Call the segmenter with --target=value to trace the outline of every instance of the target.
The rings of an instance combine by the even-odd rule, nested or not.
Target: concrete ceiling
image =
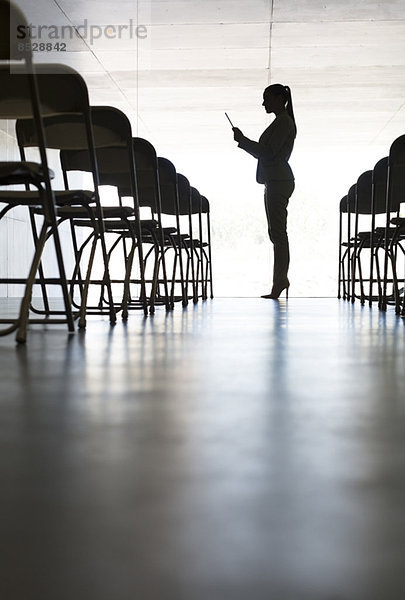
[[[329,203],[336,202],[357,176],[387,152],[393,139],[405,131],[405,0],[176,0],[35,0],[18,0],[28,19],[35,24],[115,26],[129,24],[145,26],[142,39],[123,33],[120,39],[109,39],[105,34],[91,42],[89,35],[66,41],[68,52],[36,52],[36,61],[62,61],[76,68],[84,77],[89,87],[91,103],[117,106],[127,113],[137,134],[150,140],[161,154],[167,157],[215,202],[217,193],[219,216],[224,216],[230,205],[220,203],[219,196],[251,193],[249,185],[254,185],[254,166],[250,159],[235,149],[230,129],[223,113],[227,111],[234,122],[250,137],[257,138],[269,121],[261,106],[262,91],[271,81],[289,84],[292,89],[299,134],[291,163],[302,184],[301,197],[316,196],[322,202],[320,187],[328,183]]]
[[[301,137],[307,144],[317,146],[327,143],[356,145],[384,141],[398,131],[397,126],[405,121],[405,0],[387,0],[380,2],[366,0],[152,0],[146,1],[106,0],[20,0],[19,4],[33,24],[77,25],[85,38],[66,39],[68,52],[37,52],[37,61],[62,61],[78,69],[88,82],[92,102],[114,104],[128,113],[135,127],[158,143],[165,138],[183,142],[191,150],[222,144],[226,126],[222,110],[227,110],[242,128],[260,129],[267,121],[260,108],[261,90],[270,82],[287,82],[293,90]],[[101,37],[90,42],[90,26],[115,26],[129,24],[131,19],[133,26],[144,25],[143,40],[123,29],[121,39]],[[87,36],[79,26],[87,21]]]

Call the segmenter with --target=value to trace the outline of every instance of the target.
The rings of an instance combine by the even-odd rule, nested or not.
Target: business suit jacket
[[[268,183],[272,181],[294,181],[294,175],[288,162],[293,148],[296,135],[296,127],[294,122],[286,110],[277,116],[267,129],[261,135],[258,142],[252,141],[244,136],[237,145],[253,156],[258,159],[256,175],[256,179],[258,183]]]

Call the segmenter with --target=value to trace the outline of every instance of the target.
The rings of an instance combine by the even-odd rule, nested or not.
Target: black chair
[[[208,253],[208,255],[205,251],[206,265],[205,290],[205,298],[208,298],[208,283],[210,288],[210,298],[213,299],[214,298],[213,289],[213,280],[212,257],[211,230],[210,208],[210,204],[208,200],[205,196],[201,196],[201,211],[202,215],[205,215],[205,235],[200,236],[204,245],[205,242]]]
[[[179,202],[179,216],[187,219],[185,226],[181,226],[181,231],[187,235],[182,238],[186,256],[185,281],[185,285],[188,299],[192,299],[194,304],[198,302],[198,292],[197,265],[199,260],[198,249],[198,245],[199,241],[195,232],[197,228],[193,222],[193,215],[197,214],[195,208],[196,206],[193,197],[191,186],[189,181],[182,173],[177,173],[177,178]],[[201,208],[198,205],[197,212]],[[188,290],[191,284],[191,292]]]
[[[379,251],[383,245],[385,228],[376,227],[376,219],[380,215],[385,218],[386,208],[386,202],[385,195],[387,158],[379,160],[374,169],[365,172],[360,175],[355,185],[354,218],[355,216],[352,259],[352,289],[351,296],[353,302],[357,297],[363,305],[367,299],[371,305],[373,301],[379,300],[380,294],[374,296],[374,282],[381,287],[379,262],[378,257]],[[364,250],[369,250],[369,260],[363,258]],[[364,262],[369,271],[368,278],[364,274]],[[363,230],[359,232],[359,225],[361,217]],[[366,295],[365,282],[369,282],[369,288]],[[360,287],[359,292],[355,291],[357,282]],[[373,277],[377,271],[377,278]]]
[[[384,253],[385,275],[385,282],[393,285],[393,292],[389,295],[385,292],[386,302],[393,302],[397,296],[397,282],[394,255],[390,252],[396,228],[387,226],[391,218],[399,214],[400,198],[398,194],[392,197],[392,204],[388,207],[387,200],[388,157],[384,157],[377,162],[373,170],[367,171],[360,175],[355,185],[349,190],[348,199],[349,212],[353,212],[354,220],[354,233],[347,247],[350,253],[350,299],[354,302],[356,298],[360,299],[361,303],[378,301],[380,307],[384,296],[383,284],[384,280],[380,264],[380,254]],[[368,262],[369,275],[365,277],[363,264]],[[359,231],[359,222],[363,217],[362,226],[365,218],[365,230]],[[387,261],[392,265],[392,275],[388,277]],[[364,250],[369,250],[369,260],[363,258]],[[374,284],[378,285],[378,294],[374,294]],[[365,290],[365,282],[369,282],[368,294]],[[358,283],[360,287],[359,291],[355,288]],[[377,222],[380,217],[381,223]]]
[[[25,290],[21,301],[18,317],[0,319],[0,323],[9,325],[0,331],[0,336],[16,331],[16,341],[23,344],[26,340],[28,324],[66,324],[70,332],[74,331],[73,314],[68,289],[60,240],[56,225],[56,216],[55,201],[51,183],[52,173],[48,168],[48,164],[42,118],[42,114],[51,112],[56,114],[65,110],[67,104],[72,107],[57,88],[48,90],[45,100],[40,107],[38,78],[29,47],[24,46],[21,51],[17,36],[17,24],[28,26],[24,14],[13,4],[4,0],[0,1],[0,118],[5,119],[27,118],[33,120],[33,126],[37,136],[40,162],[36,163],[23,161],[0,162],[0,186],[19,185],[26,187],[32,184],[37,190],[33,193],[28,191],[0,190],[0,203],[6,204],[0,213],[0,219],[17,207],[38,208],[42,211],[42,223],[39,235],[35,240],[33,256],[27,277],[0,278],[0,283],[24,285]],[[52,231],[58,275],[48,282],[61,288],[64,309],[59,318],[30,318],[30,303],[46,241]]]
[[[125,285],[122,300],[115,304],[116,309],[122,308],[122,318],[126,318],[129,305],[129,285],[135,250],[137,251],[139,276],[134,281],[140,285],[139,299],[137,304],[147,315],[148,305],[145,284],[142,236],[134,153],[133,149],[131,124],[123,112],[113,107],[96,106],[91,108],[90,115],[94,136],[94,154],[97,170],[97,190],[99,185],[117,185],[122,183],[119,177],[121,171],[125,176],[125,196],[131,196],[132,207],[123,206],[121,202],[115,206],[100,206],[104,232],[117,234],[120,239],[126,234],[132,241],[132,248],[127,257],[126,272],[123,280],[113,280],[114,283],[120,282]],[[83,137],[83,123],[81,119],[74,116],[69,120],[69,127],[76,142],[70,147],[64,148],[60,155],[61,163],[64,174],[65,186],[69,185],[68,172],[72,170],[93,171],[92,153],[87,150]],[[49,136],[59,138],[59,124],[55,121],[45,119],[45,126]],[[90,219],[81,218],[76,214],[72,216],[74,226],[78,228],[94,227]],[[96,283],[102,285],[102,295],[106,281],[93,280],[89,279],[89,283]],[[85,241],[85,245],[98,232],[92,231]],[[157,223],[144,221],[141,225],[155,227]],[[109,256],[106,249],[107,270]]]
[[[163,222],[163,229],[165,233],[165,253],[173,249],[173,257],[170,296],[172,307],[176,301],[181,301],[184,308],[188,303],[188,296],[184,271],[184,265],[183,261],[184,257],[185,240],[189,238],[189,233],[181,232],[179,198],[177,172],[172,162],[167,159],[162,157],[158,157],[158,163],[162,216],[168,219],[174,219],[174,231]],[[180,284],[180,294],[176,295],[175,290],[176,284]]]
[[[370,240],[372,228],[367,220],[367,231],[363,231],[359,232],[359,224],[360,216],[372,215],[373,202],[372,201],[372,171],[368,170],[360,175],[354,187],[354,229],[353,246],[351,259],[352,263],[351,270],[351,282],[352,286],[351,295],[352,302],[354,302],[356,297],[360,299],[361,303],[364,304],[365,298],[364,284],[366,280],[363,273],[362,258],[364,248],[369,247],[371,252],[371,256],[373,256]],[[360,283],[360,292],[356,293],[356,283]]]
[[[348,189],[347,200],[347,239],[341,244],[345,250],[343,255],[342,264],[343,270],[346,261],[347,269],[345,274],[344,272],[344,285],[345,293],[344,297],[347,301],[352,299],[353,280],[353,256],[354,244],[353,237],[355,214],[356,183],[354,184]]]
[[[54,68],[50,73],[42,71],[42,65],[38,75],[41,97],[46,97],[52,87],[57,88],[71,103],[75,110],[65,110],[63,114],[44,118],[47,147],[55,149],[86,149],[89,155],[93,187],[93,191],[82,193],[78,202],[77,190],[65,190],[56,192],[56,202],[58,206],[58,224],[68,221],[80,226],[80,219],[84,218],[91,224],[92,232],[80,249],[76,258],[76,266],[71,281],[72,286],[79,285],[81,293],[79,308],[79,327],[85,327],[87,315],[98,314],[109,314],[111,324],[115,323],[117,306],[114,301],[109,268],[105,233],[104,218],[115,218],[126,219],[134,213],[132,207],[102,207],[99,192],[100,181],[95,148],[96,128],[98,143],[111,143],[111,139],[117,139],[122,142],[125,128],[130,127],[125,115],[110,111],[107,115],[101,109],[96,111],[98,121],[90,110],[87,87],[81,76],[67,67],[59,66],[56,72]],[[25,148],[36,146],[38,141],[31,121],[19,120],[16,127],[19,144],[23,153]],[[102,285],[107,291],[107,302],[94,306],[87,304],[90,284]],[[78,259],[83,259],[85,247],[90,243],[90,251],[86,268],[86,276],[84,284],[77,276],[79,269]],[[103,277],[98,280],[92,276],[97,248],[101,250],[103,270]]]
[[[160,196],[156,154],[152,145],[145,140],[138,138],[133,138],[133,149],[135,168],[136,191],[131,185],[131,164],[126,147],[121,146],[103,147],[98,147],[96,151],[101,185],[107,185],[116,187],[120,205],[129,198],[140,208],[150,208],[150,219],[140,218],[142,244],[147,247],[143,254],[144,272],[149,258],[153,253],[155,258],[152,275],[149,280],[145,274],[145,283],[151,283],[151,292],[146,294],[150,312],[153,314],[157,300],[156,294],[160,283],[164,284],[165,291],[164,295],[166,307],[169,310],[167,280],[163,247],[163,233],[161,223]],[[88,171],[90,167],[88,155],[85,151],[75,151],[65,150],[60,153],[60,158],[65,178],[70,171]],[[106,231],[120,236],[109,249],[109,256],[122,240],[124,262],[129,265],[132,249],[129,253],[126,246],[126,241],[130,235],[126,222],[105,220]],[[130,294],[127,309],[138,308],[140,301]],[[139,283],[139,280],[133,278],[129,268],[127,284]],[[163,273],[163,278],[159,280],[159,270],[161,266]],[[93,112],[98,112],[98,108],[94,107]],[[158,304],[163,298],[160,294]]]
[[[386,310],[388,304],[391,303],[387,288],[389,281],[389,263],[392,271],[393,297],[392,302],[395,306],[397,314],[404,313],[405,301],[400,296],[404,294],[404,285],[400,291],[398,280],[398,265],[399,257],[405,254],[404,245],[404,230],[403,221],[399,215],[401,203],[405,202],[405,134],[395,140],[391,145],[388,160],[387,186],[386,199],[386,219],[384,248],[385,252],[384,270],[382,299],[380,305],[382,310]],[[395,212],[398,213],[393,217]],[[395,225],[393,229],[391,225]]]
[[[349,251],[347,243],[350,238],[349,222],[346,216],[346,220],[343,216],[348,215],[348,195],[346,195],[339,201],[339,231],[338,254],[338,298],[347,299],[346,281],[345,262]]]
[[[144,243],[152,242],[153,246],[148,253],[154,252],[154,274],[152,279],[154,283],[151,295],[154,303],[164,304],[168,311],[174,306],[168,290],[168,280],[166,262],[166,254],[165,250],[168,243],[172,246],[172,240],[167,238],[177,232],[176,228],[164,229],[162,219],[162,196],[159,169],[159,163],[155,148],[149,141],[138,137],[133,137],[133,145],[136,163],[138,183],[138,191],[139,201],[141,206],[150,208],[152,218],[157,220],[158,228],[154,233],[154,239],[151,234],[144,237]],[[163,285],[163,294],[160,293],[160,285]]]

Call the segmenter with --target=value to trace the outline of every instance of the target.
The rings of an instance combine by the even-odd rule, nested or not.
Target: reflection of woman
[[[296,134],[296,129],[290,87],[279,84],[273,84],[265,89],[263,95],[263,105],[267,113],[275,113],[275,119],[260,137],[258,143],[245,137],[239,128],[233,128],[234,139],[238,142],[238,146],[253,156],[258,159],[256,178],[257,182],[265,185],[265,205],[270,239],[274,248],[273,286],[270,294],[261,297],[274,299],[278,298],[284,289],[288,298],[288,289],[290,284],[288,279],[289,255],[289,247],[287,231],[287,207],[289,199],[294,190],[294,177],[288,161],[292,151]]]

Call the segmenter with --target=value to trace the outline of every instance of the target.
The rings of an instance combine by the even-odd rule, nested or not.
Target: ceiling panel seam
[[[269,42],[268,63],[268,83],[272,82],[271,81],[272,56],[272,34],[273,24],[274,4],[274,0],[270,0],[270,4],[269,11],[270,9],[269,22]]]

